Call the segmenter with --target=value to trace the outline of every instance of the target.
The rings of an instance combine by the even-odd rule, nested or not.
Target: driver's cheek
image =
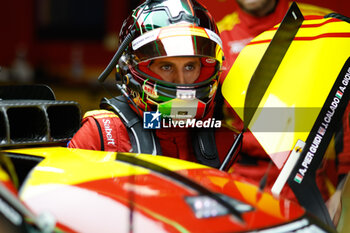
[[[161,76],[163,79],[164,80],[168,82],[177,83],[178,83],[177,76],[177,75],[172,72],[164,72]]]
[[[191,84],[195,82],[198,77],[198,76],[197,72],[191,71],[187,71],[187,73],[186,71],[184,75],[185,83],[187,84]]]

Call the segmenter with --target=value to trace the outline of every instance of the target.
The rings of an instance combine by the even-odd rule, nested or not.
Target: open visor
[[[202,56],[214,58],[221,63],[223,55],[221,38],[216,33],[205,28],[193,26],[193,24],[185,24],[181,23],[175,25],[159,28],[145,33],[138,37],[132,41],[132,48],[134,52],[136,62],[140,62],[153,59],[168,56]]]

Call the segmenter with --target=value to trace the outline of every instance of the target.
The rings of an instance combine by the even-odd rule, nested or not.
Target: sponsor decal
[[[205,28],[206,33],[209,35],[209,38],[218,44],[219,44],[220,47],[223,48],[222,44],[222,40],[221,40],[220,36],[219,36],[214,32],[210,30]]]
[[[146,84],[142,86],[144,92],[148,95],[153,98],[157,98],[159,97],[156,89],[156,85],[155,87],[153,87],[149,85]]]
[[[300,184],[301,183],[309,168],[310,167],[315,155],[317,152],[330,124],[339,105],[342,97],[350,81],[350,66],[342,79],[341,83],[333,97],[333,98],[318,129],[307,152],[305,157],[301,164],[301,167],[299,167],[298,172],[294,178],[294,181]]]
[[[110,120],[106,119],[103,119],[104,129],[106,134],[105,134],[107,139],[107,143],[110,144],[115,145],[115,139],[113,137],[112,132],[112,128],[110,126]]]
[[[196,99],[196,91],[194,90],[177,90],[176,93],[176,97],[180,99],[192,99],[190,100]]]
[[[153,41],[156,40],[160,32],[160,29],[156,29],[142,35],[138,37],[134,40],[132,42],[132,47],[135,51],[136,50],[144,45]]]
[[[207,58],[205,61],[209,64],[212,64],[216,62],[216,60],[211,58]]]

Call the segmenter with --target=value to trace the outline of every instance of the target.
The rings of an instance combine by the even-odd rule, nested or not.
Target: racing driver
[[[133,38],[127,45],[117,65],[117,79],[122,82],[117,85],[122,95],[109,100],[105,99],[101,102],[101,110],[90,111],[85,114],[83,118],[82,126],[69,143],[68,147],[108,151],[144,153],[163,155],[201,163],[214,167],[219,167],[234,139],[235,132],[224,128],[215,117],[215,96],[219,81],[223,56],[222,45],[216,24],[210,14],[204,6],[196,1],[181,1],[163,0],[161,1],[147,1],[136,8],[124,22],[119,36],[122,44],[133,34]],[[167,124],[175,127],[156,127],[156,129],[145,129],[142,124],[150,114],[156,119],[161,115],[161,119],[166,119]],[[211,121],[202,127],[178,124],[175,122]],[[220,142],[220,147],[216,147],[215,140]]]

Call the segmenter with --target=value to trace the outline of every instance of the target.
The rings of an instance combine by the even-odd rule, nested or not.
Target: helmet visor
[[[193,24],[178,24],[170,26],[156,29],[143,34],[132,41],[132,49],[134,50],[135,60],[137,63],[144,61],[162,57],[177,56],[202,56],[214,58],[221,63],[223,55],[222,48],[222,43],[220,37],[213,31],[200,27],[193,26]]]

